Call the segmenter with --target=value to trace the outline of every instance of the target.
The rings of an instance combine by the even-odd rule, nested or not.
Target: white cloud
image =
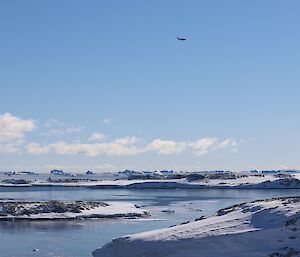
[[[134,146],[126,146],[121,144],[115,143],[108,143],[104,145],[103,146],[104,151],[107,155],[114,156],[118,156],[135,155],[144,152],[144,149]]]
[[[234,153],[238,151],[238,145],[242,143],[242,140],[238,141],[232,138],[227,138],[222,140],[212,137],[201,138],[195,141],[178,141],[159,139],[155,139],[147,143],[141,138],[133,136],[129,136],[121,138],[117,138],[109,141],[105,141],[105,135],[99,132],[92,133],[87,141],[100,141],[102,142],[79,143],[81,142],[71,143],[60,141],[43,145],[36,142],[26,143],[24,139],[26,133],[33,131],[36,127],[35,122],[31,119],[26,120],[12,115],[8,113],[0,115],[0,153],[18,153],[25,149],[28,154],[44,154],[52,152],[58,154],[83,154],[89,156],[107,155],[110,156],[120,156],[135,155],[147,152],[155,152],[164,155],[178,154],[191,151],[196,156],[202,156],[217,151],[222,151],[227,149]],[[44,126],[49,134],[54,135],[62,135],[70,133],[75,133],[81,131],[83,127],[66,128],[63,122],[53,119],[49,119]],[[111,118],[106,118],[107,123],[111,122]]]
[[[191,144],[192,147],[197,150],[205,150],[213,146],[217,141],[217,140],[218,139],[214,138],[206,137],[208,138],[203,138],[198,140]]]
[[[36,142],[27,143],[23,139],[26,133],[33,131],[36,127],[35,122],[30,119],[26,120],[7,113],[0,115],[0,153],[16,153],[21,152],[23,145],[28,154],[44,154],[52,152],[58,154],[83,154],[89,156],[107,155],[110,156],[120,156],[135,155],[147,152],[156,152],[159,154],[167,155],[183,153],[188,150],[192,150],[195,156],[202,156],[211,152],[224,149],[229,149],[234,152],[238,151],[237,147],[239,143],[234,138],[228,138],[222,141],[216,138],[209,137],[200,139],[193,142],[187,141],[177,141],[160,139],[156,139],[147,143],[141,138],[133,136],[129,136],[121,138],[117,138],[107,142],[89,143],[69,143],[64,141],[60,141],[43,145]],[[51,118],[43,125],[48,129],[48,133],[54,135],[62,135],[68,133],[75,133],[81,131],[82,127],[72,128],[65,128],[63,123]],[[89,136],[88,141],[104,141],[105,135],[99,132],[94,132]]]
[[[105,135],[99,132],[96,132],[92,133],[88,139],[90,141],[101,141],[105,139]]]
[[[5,114],[0,115],[0,153],[19,153],[21,152],[20,147],[26,142],[22,139],[24,138],[26,133],[33,131],[36,127],[35,123],[34,121],[30,119],[26,120],[12,115],[13,114],[7,113],[3,113]]]
[[[103,121],[104,124],[110,124],[112,121],[111,117],[106,117]]]
[[[143,149],[133,146],[124,144],[126,140],[124,137],[124,141],[118,138],[119,142],[95,143],[89,144],[83,143],[79,143],[69,144],[62,141],[57,142],[49,145],[49,146],[55,153],[62,154],[84,154],[88,156],[96,156],[101,154],[105,154],[111,156],[119,156],[134,155],[139,153],[143,151]]]
[[[180,153],[185,150],[185,149],[187,145],[185,142],[178,142],[169,140],[155,139],[146,146],[146,150],[155,151],[161,154],[166,154],[164,155],[172,154],[176,154]]]
[[[190,145],[194,150],[194,152],[193,152],[195,156],[203,156],[209,153],[210,148],[215,145],[218,140],[219,139],[215,138],[207,137],[208,138],[203,138],[191,143],[189,143],[189,147]]]
[[[0,115],[0,142],[8,142],[14,140],[22,139],[24,137],[25,133],[33,131],[36,127],[35,123],[34,121],[30,119],[26,120],[12,115],[10,113],[7,113]]]
[[[218,149],[234,148],[235,153],[237,150],[236,146],[239,144],[234,139],[230,138],[224,139],[226,140],[221,141],[217,138],[206,137],[208,138],[203,138],[198,140],[195,142],[189,144],[194,150],[194,155],[197,156],[202,156],[207,154],[213,151],[220,150]]]
[[[134,136],[129,137],[128,135],[127,137],[119,138],[118,138],[113,141],[113,143],[123,145],[131,145],[137,143],[141,141],[142,140]]]
[[[72,128],[73,127],[69,128],[54,128],[50,129],[43,133],[42,134],[42,135],[51,136],[57,136],[64,135],[72,133],[77,133],[81,131],[82,129],[82,127],[76,127]]]
[[[83,127],[66,127],[65,123],[55,119],[48,119],[44,125],[44,126],[46,129],[46,131],[40,134],[50,136],[59,136],[73,133],[77,133],[81,131],[82,131]]]
[[[222,141],[216,138],[204,138],[191,142],[185,141],[179,142],[170,140],[156,139],[147,144],[140,144],[144,141],[140,138],[134,137],[124,137],[122,138],[118,138],[109,142],[93,143],[69,143],[62,141],[60,141],[43,146],[36,143],[31,143],[26,145],[27,153],[38,154],[53,152],[57,154],[82,154],[93,157],[98,155],[119,156],[135,155],[147,152],[156,152],[164,155],[179,154],[191,149],[195,156],[202,156],[218,150],[229,149],[233,152],[236,152],[238,143],[233,139],[229,138]]]
[[[41,146],[40,144],[36,143],[30,143],[26,145],[26,147],[27,153],[32,154],[41,154],[48,153],[49,151],[49,147],[47,146]]]
[[[232,138],[229,138],[219,143],[220,144],[216,147],[219,148],[217,149],[224,148],[234,147],[238,145],[237,141]]]
[[[3,154],[12,153],[19,153],[20,151],[19,146],[18,144],[10,143],[3,143],[5,144],[0,144],[0,153],[5,153]]]
[[[200,157],[205,155],[209,153],[209,151],[207,150],[196,150],[198,151],[194,151],[194,155]]]

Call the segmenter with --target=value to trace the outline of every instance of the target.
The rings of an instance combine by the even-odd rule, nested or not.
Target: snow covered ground
[[[133,204],[124,202],[112,202],[108,203],[100,202],[90,202],[78,201],[74,202],[64,201],[32,202],[1,201],[0,204],[0,220],[45,220],[64,219],[87,218],[124,218],[143,217],[149,215],[149,212],[143,209],[139,208]]]
[[[277,257],[300,256],[300,197],[291,197],[289,198],[281,198],[266,200],[258,200],[229,207],[218,211],[216,215],[190,223],[169,228],[156,230],[122,237],[113,240],[109,243],[93,252],[93,257],[121,257],[125,256],[136,257],[204,257],[213,257],[217,256],[230,257],[260,257],[264,256]]]
[[[202,181],[193,182],[189,182],[185,179],[175,180],[133,180],[111,181],[102,181],[88,187],[92,189],[114,189],[112,188],[121,189],[192,189],[215,188],[227,189],[225,188],[247,189],[300,189],[300,180],[293,178],[277,178],[273,176],[269,175],[264,177],[259,177],[259,178],[250,176],[246,177],[229,180],[224,180],[220,179],[216,180],[210,180],[206,179]]]
[[[285,173],[281,174],[253,174],[249,173],[245,174],[236,173],[224,174],[206,174],[200,179],[190,179],[191,173],[176,175],[181,176],[176,179],[169,176],[163,176],[159,179],[150,179],[146,178],[142,179],[130,179],[126,178],[114,179],[112,174],[109,178],[103,178],[99,175],[80,175],[72,177],[66,176],[57,176],[41,174],[33,175],[19,174],[7,176],[0,174],[0,187],[46,187],[50,186],[59,187],[88,187],[92,189],[172,189],[176,188],[187,189],[216,188],[241,188],[254,189],[263,188],[286,189],[291,188],[296,189],[300,189],[300,173],[293,173],[289,174]]]

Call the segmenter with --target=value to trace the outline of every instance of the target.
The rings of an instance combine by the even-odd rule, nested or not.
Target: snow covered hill
[[[269,180],[259,183],[255,184],[242,184],[236,187],[239,188],[243,188],[252,189],[250,188],[257,189],[299,189],[300,187],[300,180],[295,178],[284,178],[280,179],[271,181]]]
[[[290,197],[265,200],[258,200],[229,207],[221,210],[214,216],[183,225],[131,235],[115,239],[111,242],[93,252],[93,257],[121,257],[125,256],[136,257],[214,257],[218,256],[227,257],[259,257],[266,256],[275,257],[300,256],[300,197]]]

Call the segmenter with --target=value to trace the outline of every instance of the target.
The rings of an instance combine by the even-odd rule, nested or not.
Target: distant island
[[[96,173],[89,171],[79,174],[75,174],[58,170],[52,170],[47,174],[32,172],[15,172],[0,172],[0,187],[42,187],[49,186],[72,187],[88,187],[92,189],[200,189],[204,188],[243,189],[296,189],[300,188],[300,172],[297,170],[264,170],[260,171],[256,170],[236,172],[219,170],[215,171],[205,171],[193,172],[168,170],[154,171],[138,171],[128,170],[117,172]]]
[[[149,212],[130,203],[111,203],[92,201],[0,201],[0,220],[52,220],[71,219],[86,218],[136,218],[150,215]]]

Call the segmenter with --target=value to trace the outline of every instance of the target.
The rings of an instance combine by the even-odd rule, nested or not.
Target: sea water
[[[133,233],[156,229],[195,220],[197,218],[214,214],[217,210],[233,204],[259,199],[283,196],[291,196],[300,195],[300,190],[253,190],[221,189],[179,190],[164,189],[160,190],[111,190],[79,188],[35,187],[27,188],[0,188],[0,200],[7,200],[85,200],[110,201],[124,201],[134,203],[151,212],[151,217],[140,219],[96,219],[53,221],[0,221],[0,257],[90,257],[92,251],[117,237]]]

